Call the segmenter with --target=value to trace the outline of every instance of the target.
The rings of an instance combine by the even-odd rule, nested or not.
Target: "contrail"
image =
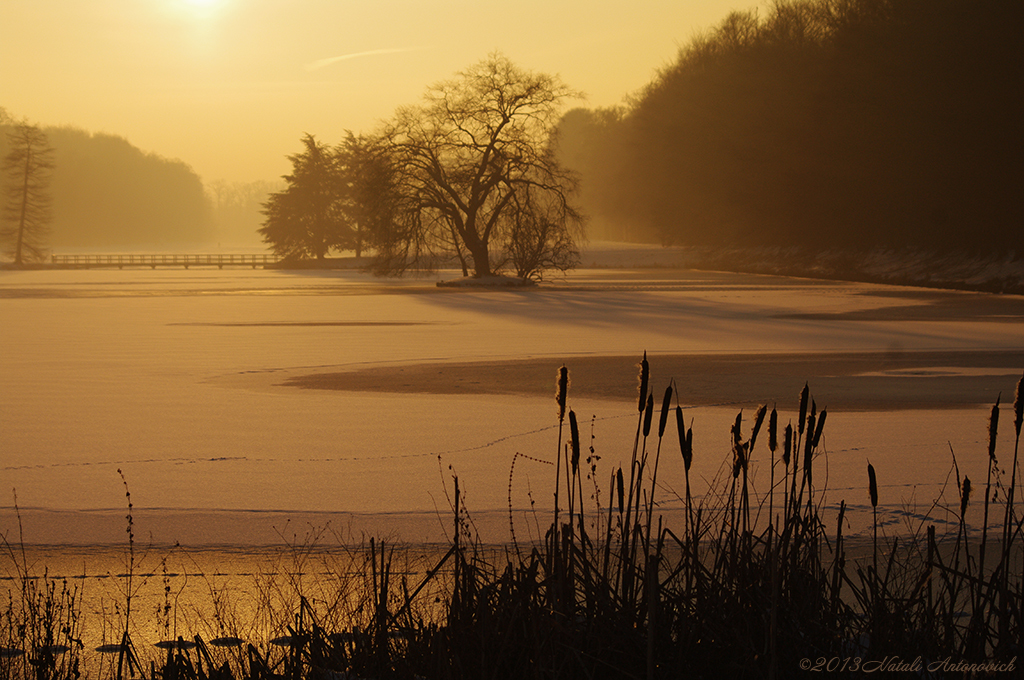
[[[355,58],[368,56],[413,51],[423,48],[386,48],[348,54],[322,59],[307,64],[303,67],[308,71],[311,71],[319,69],[335,63]]]

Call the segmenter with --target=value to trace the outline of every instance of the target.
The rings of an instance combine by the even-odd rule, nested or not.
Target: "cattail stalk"
[[[867,467],[869,484],[869,495],[872,507],[873,517],[873,560],[875,573],[877,577],[877,515],[878,493],[875,470],[869,462]]]
[[[1003,543],[1004,553],[1008,553],[1014,532],[1010,528],[1016,519],[1014,509],[1015,491],[1017,478],[1018,458],[1022,425],[1024,421],[1024,375],[1016,385],[1015,397],[1013,405],[1015,434],[1014,454],[1011,467],[1010,484],[1007,496],[1007,502],[1004,523],[1004,536]],[[1008,575],[1004,572],[1004,578]]]
[[[556,475],[554,495],[554,519],[553,528],[555,532],[555,539],[556,545],[559,522],[559,516],[560,512],[559,503],[560,476],[561,468],[563,426],[568,384],[568,368],[564,365],[559,369],[556,381],[556,401],[559,411],[559,418],[558,437],[556,451]]]
[[[991,410],[989,423],[988,468],[984,503],[982,535],[979,551],[979,578],[985,579],[984,567],[987,544],[987,536],[989,509],[991,494],[991,485],[993,470],[997,465],[997,460],[995,454],[998,426],[1000,395]]]

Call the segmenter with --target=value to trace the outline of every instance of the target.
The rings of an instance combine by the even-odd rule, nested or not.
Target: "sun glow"
[[[209,14],[215,11],[225,4],[226,0],[177,0],[178,6],[194,13]]]

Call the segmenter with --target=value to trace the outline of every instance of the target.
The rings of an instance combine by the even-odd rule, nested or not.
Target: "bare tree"
[[[396,212],[390,241],[378,249],[386,256],[379,268],[396,272],[429,255],[458,256],[466,276],[471,266],[476,277],[491,275],[512,260],[519,274],[536,275],[546,267],[573,267],[578,256],[574,245],[582,236],[580,215],[571,205],[578,184],[574,175],[559,165],[552,151],[552,138],[562,103],[579,96],[556,77],[522,70],[501,54],[494,54],[451,79],[428,88],[421,105],[400,109],[381,135],[392,151],[396,176],[392,188]]]
[[[47,137],[38,126],[23,123],[15,126],[13,131],[7,134],[10,150],[3,161],[2,170],[6,183],[4,190],[5,199],[0,224],[0,239],[16,264],[21,265],[27,260],[39,260],[44,258],[48,225],[52,216],[49,186],[54,166],[54,149],[49,145]]]

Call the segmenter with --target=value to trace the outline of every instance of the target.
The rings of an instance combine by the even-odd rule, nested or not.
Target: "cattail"
[[[1015,398],[1013,406],[1015,414],[1015,427],[1017,439],[1021,434],[1022,424],[1024,424],[1024,374],[1017,384],[1015,394]]]
[[[791,423],[788,423],[784,431],[784,439],[782,461],[783,459],[784,466],[788,467],[790,460],[790,454],[792,446],[793,430]]]
[[[807,435],[804,441],[804,462],[803,460],[804,472],[809,483],[812,478],[812,465],[813,439],[812,434],[815,429],[815,425],[816,415],[815,416],[812,400],[812,409],[807,418]]]
[[[804,421],[806,417],[809,395],[809,385],[806,383],[800,394],[799,416],[798,423],[798,434],[802,435],[804,431]]]
[[[559,410],[559,422],[563,422],[565,414],[566,406],[568,382],[568,369],[564,364],[558,372],[556,399]]]
[[[777,429],[777,411],[774,407],[769,417],[769,449],[773,454],[778,449]]]
[[[647,399],[647,393],[649,377],[649,366],[645,350],[640,366],[638,411],[643,413]]]
[[[992,407],[989,424],[989,441],[988,452],[991,461],[995,462],[995,452],[997,435],[999,412],[1000,394],[997,398],[996,404]]]
[[[664,434],[667,422],[668,413],[670,408],[670,404],[672,393],[671,383],[666,389],[663,400],[662,408],[660,416],[658,435],[660,439]]]
[[[878,499],[878,492],[875,471],[872,465],[869,462],[868,466],[869,492],[872,507],[877,509]]]
[[[624,512],[624,483],[622,470],[620,466],[617,471],[617,490],[619,510],[620,514]]]
[[[653,415],[653,394],[648,395],[646,407],[644,411],[643,434],[645,438],[649,436],[651,428]]]
[[[814,433],[812,445],[813,448],[817,448],[819,443],[823,428],[827,415],[827,409],[823,409],[819,415]]]
[[[742,444],[741,430],[742,416],[742,409],[737,415],[734,424],[731,429],[733,440],[734,449]]]
[[[688,428],[686,436],[686,446],[684,460],[684,467],[688,472],[691,462],[692,464],[693,448],[693,437],[692,428]]]
[[[684,462],[684,468],[688,473],[692,460],[692,449],[688,444],[687,432],[685,426],[681,407],[677,406],[675,410],[678,435],[681,454]]]
[[[755,415],[755,420],[750,439],[750,449],[753,450],[754,444],[758,434],[761,428],[766,414],[767,408],[766,404],[760,406]]]
[[[734,447],[733,479],[738,477],[740,472],[746,467],[746,456],[748,449],[748,443],[743,443]]]
[[[969,501],[971,490],[971,484],[969,478],[966,475],[963,482],[962,491],[960,512],[961,514],[961,520],[962,522]]]
[[[580,456],[580,440],[576,414],[570,408],[569,413],[572,458],[571,459],[571,467],[573,475],[577,474]]]

